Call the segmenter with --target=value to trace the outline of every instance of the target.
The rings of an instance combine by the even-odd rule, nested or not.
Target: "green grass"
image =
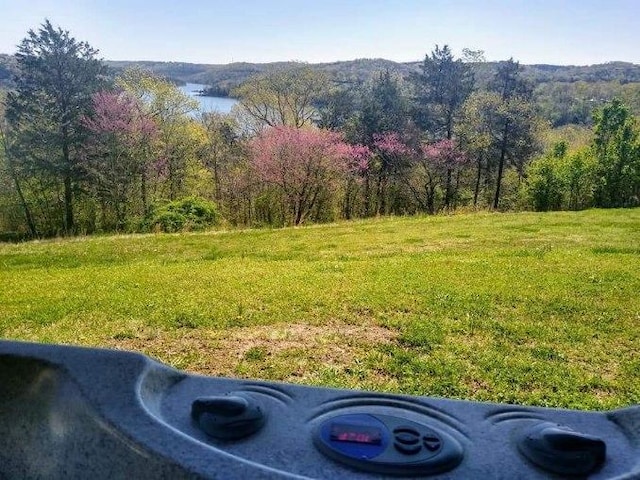
[[[535,214],[477,214],[420,218],[379,219],[293,229],[219,232],[196,234],[97,237],[0,245],[0,334],[6,338],[140,350],[182,369],[209,374],[270,379],[311,384],[568,408],[602,409],[640,403],[640,209]]]

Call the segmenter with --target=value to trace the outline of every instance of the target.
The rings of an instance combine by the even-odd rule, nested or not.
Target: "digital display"
[[[380,445],[382,440],[382,434],[379,428],[359,425],[335,423],[331,425],[330,432],[330,439],[333,441],[354,443],[372,445]]]

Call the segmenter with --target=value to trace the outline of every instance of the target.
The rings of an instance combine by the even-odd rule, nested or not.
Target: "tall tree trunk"
[[[381,214],[386,216],[387,205],[386,198],[387,184],[387,180],[386,175],[378,175],[378,178],[376,192],[377,197],[377,201],[376,216]]]
[[[18,176],[15,170],[11,157],[11,153],[7,144],[7,140],[6,135],[0,124],[0,135],[3,139],[3,145],[8,169],[20,201],[31,236],[37,237],[37,230],[30,210],[23,193]]]
[[[478,162],[477,166],[478,166],[477,170],[475,186],[474,191],[474,198],[473,203],[474,207],[477,207],[478,198],[481,180],[482,164],[481,157],[478,157]]]
[[[509,124],[508,120],[505,124],[503,131],[503,135],[501,144],[500,159],[498,168],[498,172],[496,184],[496,188],[493,205],[493,209],[498,209],[500,196],[501,184],[503,173],[506,154],[507,138],[508,132]]]
[[[448,167],[447,172],[447,173],[445,189],[444,208],[447,209],[449,208],[451,200],[451,195],[452,173],[452,169]]]
[[[427,210],[429,214],[435,214],[435,189],[432,184],[429,184],[426,189],[427,193],[426,203],[427,207]]]
[[[448,210],[450,206],[452,195],[452,169],[447,167],[447,173],[445,189],[444,208]],[[453,117],[452,112],[449,112],[447,116],[447,126],[446,137],[449,142],[452,138],[453,124]]]
[[[295,204],[294,213],[294,226],[298,226],[301,222],[302,218],[302,200],[298,199]]]
[[[364,216],[366,217],[370,216],[371,210],[371,193],[370,178],[370,174],[367,172],[365,175],[364,196],[365,194],[364,211]]]
[[[73,232],[74,228],[73,200],[72,179],[71,172],[72,168],[69,148],[68,131],[66,126],[62,126],[62,148],[64,168],[64,206],[65,210],[64,219],[64,225],[65,233],[69,234]]]
[[[19,180],[12,170],[11,174],[18,196],[22,206],[30,233],[33,237],[37,237],[38,233],[31,212],[23,194],[21,186]]]
[[[100,201],[101,223],[101,227],[103,231],[109,228],[108,223],[108,217],[107,206],[103,195],[100,195]]]
[[[219,206],[221,198],[220,186],[219,169],[217,158],[214,162],[213,166],[214,184],[215,191],[214,195],[216,202]]]
[[[459,196],[458,194],[459,190],[461,171],[459,168],[456,173],[456,176],[455,185],[453,189],[452,195],[453,203],[453,210],[457,209],[457,204]]]
[[[73,232],[74,228],[73,201],[72,181],[71,177],[68,173],[64,178],[64,207],[65,205],[64,221],[65,233],[69,234]]]
[[[347,220],[351,218],[351,213],[352,209],[351,202],[353,184],[353,180],[348,179],[345,188],[345,193],[343,211],[343,217]]]
[[[169,182],[169,198],[170,202],[175,200],[176,192],[175,175],[174,174],[173,163],[170,159],[168,168]]]
[[[426,198],[425,201],[428,213],[433,215],[435,212],[435,187],[432,176],[429,173],[428,177],[428,181],[425,185]]]
[[[149,213],[148,209],[147,194],[147,179],[146,172],[143,168],[143,170],[141,173],[141,182],[140,186],[141,188],[141,198],[144,216],[145,216]]]

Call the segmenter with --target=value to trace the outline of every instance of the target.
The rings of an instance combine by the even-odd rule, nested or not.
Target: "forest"
[[[114,232],[139,232],[199,230],[215,226],[274,227],[387,215],[437,214],[471,210],[577,210],[595,207],[632,207],[640,205],[639,77],[636,65],[612,64],[607,68],[524,67],[513,59],[493,63],[485,62],[481,51],[467,50],[457,59],[448,46],[435,46],[420,62],[398,70],[383,61],[374,62],[381,69],[363,74],[356,65],[371,67],[371,62],[350,62],[359,74],[345,74],[345,68],[323,69],[302,63],[283,62],[255,72],[247,64],[241,79],[222,85],[207,82],[240,100],[231,115],[197,112],[197,103],[176,88],[176,77],[131,65],[110,66],[99,58],[97,50],[47,21],[24,37],[15,56],[0,57],[0,160],[0,240]],[[186,74],[200,71],[183,63]]]

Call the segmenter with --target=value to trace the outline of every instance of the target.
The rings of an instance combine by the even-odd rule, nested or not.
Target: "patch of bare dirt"
[[[253,357],[256,362],[268,362],[275,358],[281,358],[294,351],[296,356],[308,358],[311,364],[318,362],[327,365],[346,366],[365,355],[368,347],[392,342],[397,336],[397,332],[384,327],[369,324],[355,325],[336,321],[320,326],[301,323],[252,326],[224,330],[196,329],[161,330],[140,332],[134,336],[110,339],[107,346],[119,349],[139,351],[182,369],[201,374],[233,376],[239,364]]]

